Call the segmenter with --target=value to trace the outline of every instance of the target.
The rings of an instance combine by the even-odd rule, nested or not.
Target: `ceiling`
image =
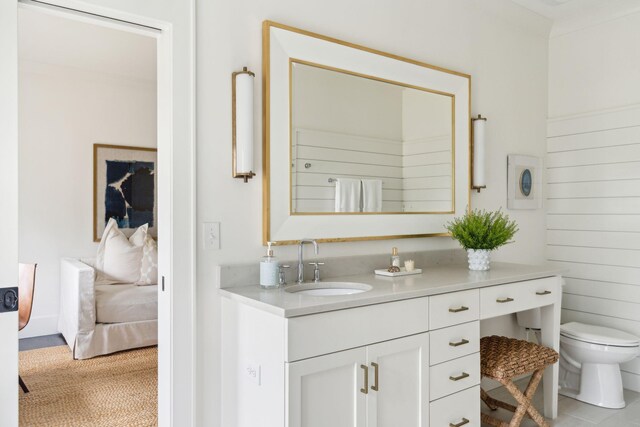
[[[514,2],[543,16],[555,21],[597,11],[600,9],[610,8],[617,1],[613,0],[511,0]]]
[[[19,60],[30,61],[80,69],[87,71],[103,73],[137,79],[156,81],[156,42],[155,38],[84,22],[26,8],[19,8],[18,22],[19,42]]]

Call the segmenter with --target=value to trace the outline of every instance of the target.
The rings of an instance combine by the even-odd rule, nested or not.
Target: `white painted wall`
[[[198,53],[198,202],[197,223],[200,228],[203,221],[221,221],[221,251],[202,251],[202,231],[198,229],[198,379],[198,426],[220,426],[220,299],[217,292],[215,265],[222,263],[259,261],[264,252],[261,242],[262,213],[261,156],[261,22],[268,19],[471,74],[472,78],[472,113],[487,115],[488,165],[487,189],[472,195],[472,207],[495,209],[506,205],[506,155],[512,153],[543,156],[545,152],[547,105],[547,48],[549,21],[506,0],[408,0],[400,4],[391,0],[368,1],[356,0],[347,2],[336,0],[305,2],[290,0],[240,0],[232,2],[201,0],[197,2]],[[255,133],[256,170],[259,175],[247,184],[231,177],[231,74],[244,66],[256,72]],[[543,210],[508,212],[521,226],[515,243],[498,251],[494,258],[504,261],[543,262],[545,246],[545,216]],[[355,254],[385,253],[394,245],[404,251],[457,247],[449,238],[430,238],[332,244],[321,244],[319,256],[328,257]],[[295,247],[278,247],[275,254],[286,259],[295,259]]]
[[[562,317],[564,322],[573,320],[617,328],[640,336],[640,190],[640,65],[640,13],[636,5],[634,12],[587,21],[560,22],[549,43],[549,109],[547,175],[548,181],[547,258],[567,268]],[[640,391],[640,357],[622,366],[624,386]]]
[[[20,338],[56,333],[59,308],[59,258],[69,256],[94,257],[98,244],[93,242],[93,143],[135,146],[157,147],[157,114],[155,77],[145,80],[37,62],[21,61],[19,76],[19,168],[20,180],[19,215],[19,258],[21,262],[38,264],[35,294],[32,316],[29,324],[20,334]]]

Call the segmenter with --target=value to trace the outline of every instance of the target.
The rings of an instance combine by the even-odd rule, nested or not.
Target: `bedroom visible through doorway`
[[[163,225],[157,222],[158,178],[157,155],[158,127],[157,36],[152,29],[128,31],[126,25],[103,25],[37,7],[19,8],[19,262],[38,264],[30,320],[21,332],[20,374],[29,392],[20,391],[20,425],[102,425],[104,419],[118,419],[122,425],[156,425],[158,390],[157,346],[158,338],[158,247],[156,230]]]

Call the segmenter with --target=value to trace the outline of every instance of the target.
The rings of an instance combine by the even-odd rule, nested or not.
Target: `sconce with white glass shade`
[[[485,161],[486,155],[486,135],[485,135],[487,119],[478,114],[478,116],[471,119],[472,123],[472,159],[471,163],[472,171],[472,183],[471,188],[476,190],[479,192],[486,187]]]
[[[254,93],[253,89],[255,74],[244,67],[242,71],[232,73],[232,136],[233,140],[232,177],[244,179],[245,184],[256,174],[253,172],[254,156],[253,144],[254,122],[253,111]]]

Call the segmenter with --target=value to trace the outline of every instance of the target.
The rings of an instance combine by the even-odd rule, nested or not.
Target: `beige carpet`
[[[152,347],[128,351],[86,360],[73,360],[69,348],[65,346],[60,346],[20,352],[20,373],[30,391],[27,395],[20,391],[20,426],[55,427],[69,426],[114,427],[145,427],[157,425],[157,347]]]

